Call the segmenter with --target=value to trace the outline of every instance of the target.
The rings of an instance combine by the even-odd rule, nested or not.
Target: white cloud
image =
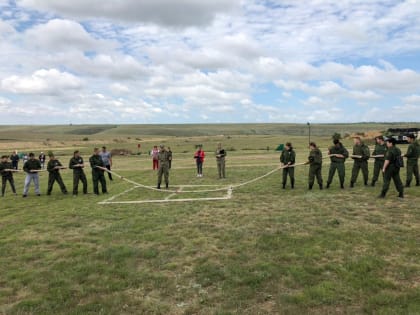
[[[239,1],[233,0],[204,0],[200,1],[192,0],[154,0],[150,1],[124,0],[110,2],[98,0],[85,1],[83,0],[64,1],[44,0],[22,0],[18,2],[20,5],[34,9],[51,11],[66,16],[85,19],[96,18],[102,18],[130,22],[138,22],[153,23],[168,26],[180,26],[205,25],[211,23],[215,16],[220,13],[224,13],[233,9],[239,4]]]
[[[124,94],[129,92],[130,90],[127,86],[119,83],[114,83],[110,85],[110,89],[113,93],[118,94]]]
[[[43,94],[50,95],[61,94],[63,90],[72,89],[79,89],[83,86],[81,80],[69,73],[61,72],[56,69],[42,69],[35,72],[30,76],[25,76],[21,77],[16,75],[6,78],[1,81],[1,88],[5,91],[13,93],[32,94]]]
[[[26,31],[26,35],[28,44],[37,48],[56,51],[69,50],[80,50],[84,51],[93,50],[100,46],[100,42],[92,37],[79,23],[70,20],[54,19],[44,24],[37,25]]]

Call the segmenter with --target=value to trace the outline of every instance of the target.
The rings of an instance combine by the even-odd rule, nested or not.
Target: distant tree
[[[340,140],[342,139],[342,137],[340,133],[335,132],[332,136],[332,139],[335,140],[335,139]]]

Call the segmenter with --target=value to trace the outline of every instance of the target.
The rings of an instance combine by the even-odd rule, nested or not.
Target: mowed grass
[[[281,190],[281,171],[250,184],[234,189],[230,200],[137,204],[97,204],[116,195],[114,201],[165,199],[171,192],[155,192],[139,187],[125,193],[134,186],[118,177],[108,183],[109,195],[64,196],[55,186],[52,196],[46,196],[47,174],[41,174],[41,198],[32,193],[25,199],[11,195],[9,187],[1,202],[0,219],[0,313],[9,314],[313,314],[420,314],[420,187],[406,188],[406,198],[400,201],[392,186],[385,200],[377,199],[382,181],[375,187],[362,187],[361,173],[355,188],[348,188],[351,166],[347,163],[346,190],[339,189],[337,177],[329,190],[307,190],[307,166],[296,167],[296,189]],[[278,166],[279,153],[261,149],[289,140],[284,136],[255,136],[226,138],[224,144],[237,150],[228,152],[227,180],[218,180],[212,151],[220,136],[200,139],[208,153],[203,178],[196,178],[192,156],[194,142],[186,138],[168,139],[172,147],[176,148],[170,179],[170,190],[180,185],[218,185],[187,188],[197,190],[239,184],[265,174]],[[156,186],[156,172],[152,171],[150,158],[142,155],[137,157],[114,157],[114,171],[128,179],[149,186]],[[291,137],[297,148],[298,162],[303,162],[307,156],[306,137]],[[203,193],[177,193],[175,198],[216,197],[225,195],[226,191]],[[71,189],[71,171],[62,172],[67,189]],[[23,190],[23,175],[15,174],[19,194]],[[67,165],[69,150],[63,149],[59,159]],[[331,140],[326,137],[315,139],[325,149]],[[328,167],[327,160],[322,172],[326,181]],[[88,160],[89,150],[84,150],[84,158]],[[89,192],[92,186],[88,168]]]

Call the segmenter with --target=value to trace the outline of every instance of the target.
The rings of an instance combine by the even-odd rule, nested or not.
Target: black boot
[[[311,190],[312,190],[313,186],[313,184],[309,184],[308,189]]]
[[[321,184],[323,183],[319,184],[319,189],[322,190],[323,190],[323,184]]]
[[[157,189],[161,189],[161,184],[159,183],[158,182]]]
[[[416,186],[420,186],[420,182],[416,182]]]
[[[169,185],[168,181],[166,184],[166,189],[168,189]]]
[[[368,181],[366,181],[368,180],[364,181],[364,185],[367,186],[368,186]]]
[[[381,199],[385,198],[385,193],[381,192],[381,194],[377,197],[379,198],[383,198]]]
[[[400,192],[398,196],[400,198],[404,198],[404,196],[403,192]]]
[[[406,181],[406,183],[405,187],[408,187],[406,188],[410,187],[411,182],[410,181]]]
[[[353,188],[354,186],[354,182],[350,182],[350,188]],[[342,186],[342,188],[343,188],[343,187]]]
[[[344,189],[344,183],[341,183],[340,185],[341,189]]]
[[[372,180],[371,185],[373,188],[375,186],[375,182],[377,181]]]
[[[327,184],[326,188],[329,189],[330,187],[330,183],[328,181]]]
[[[291,179],[291,188],[294,189],[294,185],[295,181],[294,179]]]
[[[284,189],[285,189],[286,184],[284,182],[282,185],[283,190]]]

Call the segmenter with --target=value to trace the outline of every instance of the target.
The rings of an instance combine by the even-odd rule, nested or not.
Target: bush
[[[81,140],[84,141],[88,141],[90,139],[87,137],[85,137]]]

